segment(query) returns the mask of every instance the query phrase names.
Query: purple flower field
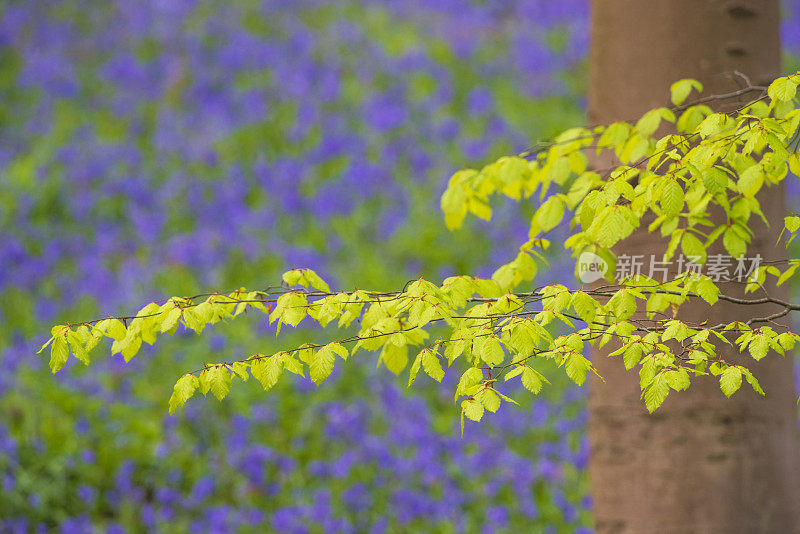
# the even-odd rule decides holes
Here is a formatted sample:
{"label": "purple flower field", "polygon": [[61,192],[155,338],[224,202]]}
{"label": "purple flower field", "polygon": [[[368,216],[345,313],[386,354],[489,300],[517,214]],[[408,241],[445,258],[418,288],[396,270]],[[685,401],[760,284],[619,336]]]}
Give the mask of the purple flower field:
{"label": "purple flower field", "polygon": [[[526,147],[583,121],[588,24],[587,0],[427,0],[160,1],[16,0],[0,4],[0,414],[0,532],[542,532],[591,532],[591,500],[587,494],[584,392],[555,377],[541,396],[516,408],[505,408],[459,435],[458,408],[434,381],[421,377],[415,390],[362,354],[319,389],[309,379],[286,380],[268,393],[252,382],[223,401],[194,398],[181,413],[167,416],[167,398],[186,366],[275,349],[332,333],[304,330],[280,333],[252,317],[217,326],[200,338],[186,331],[144,350],[128,364],[116,355],[53,376],[37,351],[53,323],[132,311],[151,300],[243,286],[256,289],[278,283],[283,270],[311,267],[339,289],[397,289],[419,275],[437,281],[453,274],[488,275],[526,240],[531,205],[498,204],[491,223],[473,221],[454,233],[446,230],[438,201],[452,172]],[[789,68],[800,49],[800,0],[786,1],[783,37]],[[556,256],[543,280],[573,279],[572,265]]]}

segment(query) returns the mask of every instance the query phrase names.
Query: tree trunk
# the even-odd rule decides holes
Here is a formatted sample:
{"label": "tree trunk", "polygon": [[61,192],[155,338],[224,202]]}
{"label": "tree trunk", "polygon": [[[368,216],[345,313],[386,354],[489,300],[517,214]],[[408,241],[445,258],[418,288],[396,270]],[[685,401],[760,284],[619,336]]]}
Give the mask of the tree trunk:
{"label": "tree trunk", "polygon": [[[625,371],[620,358],[607,358],[608,350],[595,350],[593,361],[606,382],[593,381],[589,404],[590,473],[597,533],[791,533],[800,532],[800,454],[792,358],[771,353],[757,365],[752,359],[744,363],[753,370],[767,394],[762,399],[745,385],[729,400],[720,393],[718,379],[697,377],[687,392],[671,393],[662,407],[650,416],[639,397],[638,373]],[[594,0],[592,6],[589,108],[590,123],[597,124],[634,119],[649,109],[669,103],[669,84],[681,78],[696,78],[705,85],[705,95],[735,90],[733,70],[747,74],[754,84],[764,85],[779,74],[780,53],[778,0]],[[754,217],[750,221],[755,236],[746,256],[785,257],[785,249],[775,245],[785,210],[783,188],[771,187],[760,198],[763,212],[775,221],[769,229]],[[738,306],[719,301],[713,308],[693,303],[685,305],[678,316],[685,321],[720,323],[779,310]],[[614,250],[619,254],[663,254],[665,243],[657,234],[649,236],[644,228]],[[741,285],[721,284],[726,294],[742,295]],[[738,349],[721,349],[728,361],[737,359]],[[786,296],[780,288],[770,294]]]}

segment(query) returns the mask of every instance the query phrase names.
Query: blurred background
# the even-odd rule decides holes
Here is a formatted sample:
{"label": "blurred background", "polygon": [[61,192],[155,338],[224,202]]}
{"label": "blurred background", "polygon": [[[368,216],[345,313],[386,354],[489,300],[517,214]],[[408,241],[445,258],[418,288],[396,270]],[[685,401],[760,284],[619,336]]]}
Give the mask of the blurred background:
{"label": "blurred background", "polygon": [[[423,375],[412,390],[365,353],[353,358],[319,389],[308,380],[284,378],[269,394],[254,380],[238,387],[222,403],[196,396],[176,415],[167,415],[167,402],[176,378],[199,365],[336,337],[335,329],[286,331],[277,339],[262,315],[217,325],[200,337],[184,332],[144,349],[128,364],[99,347],[89,368],[73,360],[55,377],[36,351],[54,324],[134,311],[151,300],[244,286],[255,290],[277,283],[283,270],[312,267],[337,289],[398,289],[420,275],[437,282],[455,273],[487,275],[511,258],[526,237],[531,206],[498,201],[492,223],[469,220],[464,230],[446,231],[438,200],[452,171],[525,149],[533,142],[583,122],[588,24],[587,0],[275,0],[9,1],[0,5],[0,532],[548,532],[591,532],[591,500],[587,494],[584,392],[555,379],[539,398],[503,409],[459,435],[458,414],[449,392]],[[784,1],[783,37],[787,72],[800,66],[800,0]],[[571,262],[556,256],[538,281],[573,281]]]}

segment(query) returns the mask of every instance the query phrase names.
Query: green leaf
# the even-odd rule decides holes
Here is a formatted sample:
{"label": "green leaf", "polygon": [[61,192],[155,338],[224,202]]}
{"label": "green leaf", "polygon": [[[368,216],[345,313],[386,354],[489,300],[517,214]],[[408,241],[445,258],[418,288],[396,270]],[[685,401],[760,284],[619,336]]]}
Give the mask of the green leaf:
{"label": "green leaf", "polygon": [[411,366],[409,376],[408,387],[410,387],[413,383],[419,370],[421,367],[423,355],[428,349],[424,349],[418,353]]}
{"label": "green leaf", "polygon": [[597,144],[600,147],[610,146],[619,149],[628,141],[631,133],[631,128],[629,124],[622,122],[616,122],[607,126],[603,132]]}
{"label": "green leaf", "polygon": [[674,105],[679,106],[684,102],[690,93],[692,88],[694,88],[699,92],[703,91],[703,86],[699,81],[692,79],[682,79],[672,84],[670,88],[671,94],[671,100]]}
{"label": "green leaf", "polygon": [[523,365],[516,365],[513,369],[507,372],[504,376],[504,381],[507,381],[518,376],[524,372],[525,366]]}
{"label": "green leaf", "polygon": [[524,356],[531,354],[535,347],[535,340],[525,321],[517,318],[509,325],[511,344],[517,353]]}
{"label": "green leaf", "polygon": [[769,350],[770,346],[769,341],[765,335],[755,335],[751,341],[748,348],[751,355],[757,362],[764,358],[767,354]]}
{"label": "green leaf", "polygon": [[673,339],[680,341],[688,337],[689,333],[686,324],[678,320],[671,320],[666,322],[666,327],[663,332],[661,338],[663,342]]}
{"label": "green leaf", "polygon": [[167,313],[161,323],[160,332],[163,333],[174,331],[177,326],[180,319],[182,315],[182,309],[178,307],[175,307]]}
{"label": "green leaf", "polygon": [[637,121],[635,128],[641,135],[650,136],[657,130],[662,118],[662,111],[664,108],[654,109],[647,112]]}
{"label": "green leaf", "polygon": [[619,320],[625,320],[631,317],[636,312],[637,308],[636,297],[630,290],[620,289],[615,294],[609,302],[609,305]]}
{"label": "green leaf", "polygon": [[110,337],[116,341],[120,341],[125,338],[127,334],[127,330],[124,324],[120,320],[116,319],[107,319],[102,321],[97,325],[103,324],[104,328],[108,335]]}
{"label": "green leaf", "polygon": [[199,381],[197,377],[191,374],[186,374],[179,379],[174,386],[173,392],[169,400],[169,413],[173,414],[178,407],[184,406],[188,399],[192,397],[195,391],[199,386]]}
{"label": "green leaf", "polygon": [[681,240],[681,247],[685,255],[692,260],[693,263],[704,264],[706,260],[706,249],[704,245],[693,233],[685,232]]}
{"label": "green leaf", "polygon": [[213,322],[214,316],[214,310],[212,305],[207,301],[201,303],[194,308],[193,312],[202,322],[207,323]]}
{"label": "green leaf", "polygon": [[483,379],[483,371],[477,367],[471,367],[464,372],[459,380],[458,386],[457,386],[455,398],[462,394],[470,388],[480,383]]}
{"label": "green leaf", "polygon": [[399,374],[404,369],[408,362],[408,345],[399,346],[390,343],[383,346],[379,362],[382,361],[391,372],[395,374]]}
{"label": "green leaf", "polygon": [[307,343],[305,343],[298,348],[297,355],[300,360],[310,366],[311,362],[312,362],[314,357],[315,349],[314,345]]}
{"label": "green leaf", "polygon": [[707,278],[705,278],[697,282],[696,289],[697,294],[710,305],[714,305],[718,301],[720,290],[718,286],[711,280]]}
{"label": "green leaf", "polygon": [[286,272],[282,274],[282,280],[289,286],[302,284],[303,280],[303,273],[301,269],[293,269]]}
{"label": "green leaf", "polygon": [[534,394],[538,394],[541,390],[543,382],[547,380],[539,373],[530,367],[529,366],[525,366],[522,373],[521,380],[524,387]]}
{"label": "green leaf", "polygon": [[86,365],[89,365],[90,362],[88,353],[84,347],[82,340],[76,332],[70,331],[68,334],[68,342],[74,356],[81,361]]}
{"label": "green leaf", "polygon": [[535,219],[538,224],[540,232],[547,232],[559,224],[563,218],[565,202],[560,196],[554,195],[547,199],[538,210]]}
{"label": "green leaf", "polygon": [[203,371],[206,373],[210,391],[218,400],[222,400],[229,392],[231,384],[231,374],[224,365],[216,365]]}
{"label": "green leaf", "polygon": [[346,347],[337,342],[333,342],[326,345],[326,347],[341,358],[346,361],[348,359],[349,353]]}
{"label": "green leaf", "polygon": [[234,362],[230,367],[234,374],[244,381],[249,380],[248,365],[243,362]]}
{"label": "green leaf", "polygon": [[665,185],[661,195],[661,205],[666,216],[669,217],[675,216],[679,214],[683,208],[684,204],[684,193],[683,189],[674,178],[669,178]]}
{"label": "green leaf", "polygon": [[464,217],[467,212],[467,195],[464,186],[458,181],[472,174],[476,174],[476,171],[458,171],[451,179],[447,189],[442,196],[440,202],[441,208],[445,215],[445,221],[448,229],[453,230],[461,227]]}
{"label": "green leaf", "polygon": [[303,269],[304,275],[310,286],[326,293],[330,293],[330,288],[328,284],[314,271],[310,269]]}
{"label": "green leaf", "polygon": [[731,397],[740,387],[742,382],[742,370],[738,367],[730,366],[724,370],[720,376],[720,386],[722,391],[727,397]]}
{"label": "green leaf", "polygon": [[285,353],[279,353],[274,355],[266,360],[266,366],[265,370],[267,379],[274,385],[280,377],[283,371],[283,364]]}
{"label": "green leaf", "polygon": [[476,396],[483,406],[488,410],[494,414],[499,408],[501,404],[501,399],[492,389],[488,389],[488,388],[483,390]]}
{"label": "green leaf", "polygon": [[669,386],[676,391],[685,391],[690,385],[690,378],[686,369],[682,367],[677,370],[667,370],[663,373]]}
{"label": "green leaf", "polygon": [[324,346],[316,352],[310,366],[310,378],[315,384],[319,384],[329,376],[334,368],[335,360],[335,354]]}
{"label": "green leaf", "polygon": [[732,123],[734,122],[728,115],[721,113],[715,113],[710,115],[698,126],[697,130],[704,139],[718,134],[730,128]]}
{"label": "green leaf", "polygon": [[571,304],[576,313],[588,324],[590,324],[595,320],[597,311],[599,304],[594,298],[582,291],[578,291],[573,294]]}
{"label": "green leaf", "polygon": [[746,196],[750,197],[754,197],[760,190],[764,182],[764,177],[763,170],[760,164],[755,164],[744,170],[740,175],[737,185],[737,189]]}
{"label": "green leaf", "polygon": [[768,96],[774,101],[780,102],[790,101],[795,97],[797,86],[798,84],[790,77],[785,77],[779,78],[773,81],[768,88]]}
{"label": "green leaf", "polygon": [[210,389],[210,384],[209,380],[208,369],[204,369],[198,378],[199,386],[200,390],[203,395],[207,395]]}
{"label": "green leaf", "polygon": [[[43,344],[36,354],[39,354],[43,352],[45,348],[47,348],[53,341],[55,337],[55,335],[54,335],[49,338],[47,342]],[[61,327],[62,326],[57,327],[60,329]]]}
{"label": "green leaf", "polygon": [[623,360],[626,370],[631,370],[641,359],[644,349],[641,343],[632,343],[627,346],[624,351]]}
{"label": "green leaf", "polygon": [[290,292],[279,297],[276,303],[276,307],[270,315],[270,322],[279,319],[283,323],[296,327],[306,315],[308,310],[308,302],[305,294],[300,292]]}
{"label": "green leaf", "polygon": [[422,364],[425,371],[429,376],[438,382],[440,382],[444,376],[444,371],[440,361],[435,352],[429,349],[426,349],[422,358]]}
{"label": "green leaf", "polygon": [[265,390],[271,389],[278,382],[283,370],[283,362],[285,353],[280,353],[267,357],[261,357],[251,362],[251,372],[256,379],[261,383]]}
{"label": "green leaf", "polygon": [[646,407],[650,413],[654,412],[665,400],[669,392],[669,386],[663,373],[658,373],[654,378],[651,384],[649,385],[644,394]]}
{"label": "green leaf", "polygon": [[702,177],[704,187],[712,194],[716,194],[724,192],[729,182],[729,178],[727,174],[718,167],[713,166],[704,170]]}
{"label": "green leaf", "polygon": [[290,372],[299,376],[304,377],[304,367],[299,361],[295,359],[294,355],[290,354],[285,354],[283,358],[283,365],[284,369]]}
{"label": "green leaf", "polygon": [[468,399],[463,401],[461,405],[463,414],[471,420],[478,422],[480,421],[484,413],[484,405],[476,399]]}
{"label": "green leaf", "polygon": [[491,366],[496,366],[501,364],[504,360],[505,355],[499,339],[495,335],[491,335],[486,337],[486,338],[480,349],[480,355],[481,359]]}
{"label": "green leaf", "polygon": [[565,369],[568,376],[571,379],[580,387],[585,381],[587,372],[591,366],[590,362],[580,354],[574,353],[566,357]]}
{"label": "green leaf", "polygon": [[59,334],[54,337],[51,347],[49,366],[53,374],[54,374],[64,366],[68,358],[69,350],[67,342],[63,334]]}
{"label": "green leaf", "polygon": [[747,246],[746,241],[739,236],[731,227],[725,231],[723,238],[723,244],[728,252],[735,258],[737,258],[745,254]]}
{"label": "green leaf", "polygon": [[764,391],[761,387],[758,380],[755,377],[748,369],[742,369],[744,376],[755,392],[762,396],[766,395]]}

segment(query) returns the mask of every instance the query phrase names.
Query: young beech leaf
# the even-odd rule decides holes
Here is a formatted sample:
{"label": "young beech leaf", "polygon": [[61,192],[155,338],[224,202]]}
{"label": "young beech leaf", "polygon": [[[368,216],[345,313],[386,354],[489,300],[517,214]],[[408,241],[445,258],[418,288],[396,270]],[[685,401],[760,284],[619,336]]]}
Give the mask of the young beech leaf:
{"label": "young beech leaf", "polygon": [[587,371],[591,368],[591,363],[579,353],[574,353],[567,356],[565,364],[566,372],[570,379],[572,379],[579,387],[585,382]]}
{"label": "young beech leaf", "polygon": [[429,349],[426,348],[419,352],[411,365],[408,383],[408,388],[412,385],[421,366],[424,353]]}
{"label": "young beech leaf", "polygon": [[768,96],[774,101],[780,102],[783,101],[791,101],[795,96],[798,84],[794,79],[793,75],[776,79],[768,86]]}
{"label": "young beech leaf", "polygon": [[284,369],[290,372],[299,376],[304,377],[304,368],[302,364],[297,360],[295,358],[293,354],[285,354],[283,358],[283,365]]}
{"label": "young beech leaf", "polygon": [[700,92],[703,90],[703,86],[699,81],[692,79],[682,79],[673,83],[670,88],[672,103],[677,106],[680,106],[686,99],[693,88]]}
{"label": "young beech leaf", "polygon": [[727,174],[717,166],[713,166],[704,170],[702,177],[703,186],[708,190],[708,192],[714,195],[725,191],[729,182],[729,178]]}
{"label": "young beech leaf", "polygon": [[540,232],[547,232],[559,224],[563,217],[565,204],[563,198],[559,195],[554,195],[544,202],[537,212],[535,218],[538,228],[536,232],[532,231],[530,237],[533,238]]}
{"label": "young beech leaf", "polygon": [[438,382],[440,382],[444,376],[444,371],[437,355],[433,350],[429,349],[423,350],[422,365],[426,373],[432,378]]}
{"label": "young beech leaf", "polygon": [[230,389],[232,379],[229,370],[223,365],[216,365],[203,371],[207,374],[207,379],[211,393],[219,400],[222,400],[228,393]]}
{"label": "young beech leaf", "polygon": [[391,372],[395,374],[399,374],[404,369],[408,362],[408,345],[399,346],[388,342],[383,348],[379,359],[379,363],[382,361]]}
{"label": "young beech leaf", "polygon": [[163,319],[161,323],[160,330],[161,333],[174,332],[182,315],[182,309],[178,307],[174,307],[173,309],[169,311]]}
{"label": "young beech leaf", "polygon": [[476,397],[486,409],[493,413],[494,413],[499,409],[501,404],[501,400],[499,396],[495,392],[495,391],[489,388],[486,388],[479,392]]}
{"label": "young beech leaf", "polygon": [[480,358],[490,366],[496,366],[502,364],[505,356],[500,340],[493,334],[486,337],[484,342],[480,348]]}
{"label": "young beech leaf", "polygon": [[105,325],[103,327],[108,336],[117,341],[124,339],[126,335],[126,328],[124,324],[120,320],[116,319],[107,319],[97,324],[98,328],[101,324]]}
{"label": "young beech leaf", "polygon": [[746,379],[751,386],[755,392],[762,396],[766,395],[765,394],[758,381],[754,375],[748,369],[742,368],[742,371]]}
{"label": "young beech leaf", "polygon": [[464,401],[461,404],[464,415],[468,418],[476,422],[480,421],[484,413],[484,405],[476,399],[472,398]]}
{"label": "young beech leaf", "polygon": [[50,360],[49,365],[53,374],[55,373],[64,366],[68,358],[69,350],[67,340],[63,334],[59,333],[54,338],[51,347]]}
{"label": "young beech leaf", "polygon": [[325,346],[335,354],[340,356],[343,360],[347,361],[349,354],[348,349],[339,343],[337,342],[332,342]]}
{"label": "young beech leaf", "polygon": [[524,372],[525,366],[521,365],[516,365],[513,369],[507,372],[504,377],[504,381],[507,381],[518,376]]}
{"label": "young beech leaf", "polygon": [[463,373],[460,379],[456,390],[455,399],[469,389],[478,384],[483,380],[483,371],[477,367],[472,367]]}
{"label": "young beech leaf", "polygon": [[577,314],[582,319],[588,324],[592,323],[595,319],[599,303],[589,295],[582,291],[577,291],[572,296],[570,303]]}
{"label": "young beech leaf", "polygon": [[261,355],[257,355],[257,357],[251,360],[250,367],[251,374],[261,383],[265,390],[271,389],[277,382],[282,372],[282,367],[280,358],[275,355],[268,357]]}
{"label": "young beech leaf", "polygon": [[176,383],[172,394],[169,400],[169,412],[170,414],[174,413],[177,408],[184,406],[188,399],[191,398],[194,392],[199,386],[199,381],[197,377],[191,374],[186,374],[179,379]]}
{"label": "young beech leaf", "polygon": [[303,273],[305,278],[310,286],[321,291],[326,293],[330,293],[330,287],[317,273],[310,269],[303,269]]}
{"label": "young beech leaf", "polygon": [[683,234],[681,241],[681,247],[685,256],[688,258],[692,259],[693,263],[700,264],[704,264],[706,260],[706,249],[702,242],[692,233],[687,232]]}
{"label": "young beech leaf", "polygon": [[210,383],[209,379],[208,368],[203,370],[198,378],[200,391],[203,395],[207,395],[210,389]]}
{"label": "young beech leaf", "polygon": [[511,398],[498,391],[493,388],[489,388],[504,401],[512,403],[516,405],[520,404]]}
{"label": "young beech leaf", "polygon": [[727,397],[731,397],[740,387],[742,382],[742,371],[739,367],[733,366],[729,366],[724,370],[720,376],[720,387],[722,391]]}
{"label": "young beech leaf", "polygon": [[647,388],[644,393],[646,407],[650,413],[656,410],[665,400],[669,392],[669,385],[666,378],[663,373],[658,373],[653,379],[653,380]]}
{"label": "young beech leaf", "polygon": [[683,189],[674,178],[669,178],[664,187],[661,196],[661,205],[665,215],[669,217],[674,216],[679,214],[683,208],[684,204],[684,193]]}
{"label": "young beech leaf", "polygon": [[70,347],[74,356],[86,365],[90,364],[88,353],[85,348],[80,335],[76,332],[70,331],[67,336]]}
{"label": "young beech leaf", "polygon": [[644,349],[643,345],[640,343],[632,343],[624,347],[624,351],[623,360],[626,370],[631,370],[641,359]]}
{"label": "young beech leaf", "polygon": [[295,328],[306,315],[309,308],[306,295],[300,292],[291,292],[285,294],[278,298],[275,308],[269,318],[270,322],[279,319],[281,323],[289,324]]}
{"label": "young beech leaf", "polygon": [[651,110],[645,113],[636,123],[635,130],[642,135],[650,136],[657,130],[662,118],[662,114],[661,113],[665,108]]}
{"label": "young beech leaf", "polygon": [[293,269],[286,272],[282,274],[282,280],[289,286],[301,284],[304,280],[303,273],[301,269]]}
{"label": "young beech leaf", "polygon": [[319,384],[329,376],[334,368],[335,358],[334,352],[325,346],[324,346],[316,352],[310,365],[310,375],[311,379],[315,384]]}
{"label": "young beech leaf", "polygon": [[549,383],[544,376],[535,370],[528,366],[525,366],[522,373],[521,380],[524,387],[534,394],[538,394],[541,390],[543,382]]}
{"label": "young beech leaf", "polygon": [[748,348],[751,355],[758,362],[766,356],[770,348],[769,340],[766,335],[758,334],[753,337],[749,344]]}
{"label": "young beech leaf", "polygon": [[235,375],[242,379],[243,381],[247,381],[249,379],[248,366],[245,362],[235,362],[230,366]]}

